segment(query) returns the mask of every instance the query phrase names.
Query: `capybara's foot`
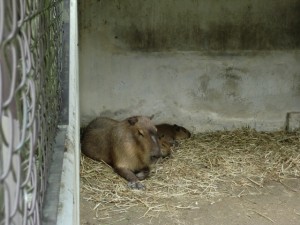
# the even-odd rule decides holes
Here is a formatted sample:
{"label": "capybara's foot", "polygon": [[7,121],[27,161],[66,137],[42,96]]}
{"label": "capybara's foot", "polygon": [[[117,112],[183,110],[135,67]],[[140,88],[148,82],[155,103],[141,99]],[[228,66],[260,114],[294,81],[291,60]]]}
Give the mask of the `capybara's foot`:
{"label": "capybara's foot", "polygon": [[142,183],[134,181],[135,182],[128,182],[128,187],[130,187],[132,189],[145,190],[145,187]]}

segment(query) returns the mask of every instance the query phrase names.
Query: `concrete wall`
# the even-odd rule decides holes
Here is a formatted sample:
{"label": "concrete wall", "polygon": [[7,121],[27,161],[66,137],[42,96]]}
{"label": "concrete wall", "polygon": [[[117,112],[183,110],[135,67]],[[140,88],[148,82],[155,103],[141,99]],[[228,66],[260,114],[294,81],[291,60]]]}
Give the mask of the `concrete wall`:
{"label": "concrete wall", "polygon": [[63,161],[59,194],[59,205],[56,225],[80,225],[80,158],[81,153],[80,148],[80,138],[79,131],[80,127],[79,90],[79,73],[78,40],[78,0],[70,0],[65,7],[69,7],[70,34],[69,47],[69,89],[68,122],[63,152]]}
{"label": "concrete wall", "polygon": [[155,0],[134,1],[124,0],[81,0],[79,6],[80,40],[79,44],[80,56],[80,89],[81,123],[85,124],[94,117],[101,115],[121,119],[134,114],[155,115],[155,121],[182,124],[195,132],[200,131],[239,127],[248,125],[260,130],[272,130],[284,128],[287,111],[300,111],[300,0],[281,1],[277,0],[245,1],[232,0],[228,1],[215,1],[193,0],[180,1],[170,0],[161,1]]}

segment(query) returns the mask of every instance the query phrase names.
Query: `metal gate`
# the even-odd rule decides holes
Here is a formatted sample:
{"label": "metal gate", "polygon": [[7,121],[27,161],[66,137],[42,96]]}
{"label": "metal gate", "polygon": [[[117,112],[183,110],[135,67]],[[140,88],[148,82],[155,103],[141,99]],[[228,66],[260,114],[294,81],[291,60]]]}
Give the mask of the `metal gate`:
{"label": "metal gate", "polygon": [[52,154],[54,141],[57,131],[61,106],[61,90],[60,79],[62,72],[62,30],[63,26],[62,11],[63,5],[62,0],[0,0],[0,225],[13,224],[19,225],[24,224],[40,224],[50,159]]}

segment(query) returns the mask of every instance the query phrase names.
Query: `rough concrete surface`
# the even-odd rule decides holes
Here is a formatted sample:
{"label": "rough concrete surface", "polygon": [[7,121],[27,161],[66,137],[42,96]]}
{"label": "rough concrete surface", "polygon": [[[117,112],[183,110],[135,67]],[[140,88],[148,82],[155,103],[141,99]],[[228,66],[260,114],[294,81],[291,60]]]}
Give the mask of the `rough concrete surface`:
{"label": "rough concrete surface", "polygon": [[211,130],[232,129],[237,127],[248,126],[261,130],[277,130],[286,127],[286,112],[300,112],[300,91],[299,10],[300,0],[278,1],[208,1],[200,0],[176,1],[122,1],[88,0],[79,2],[79,20],[80,94],[81,124],[85,124],[95,117],[101,115],[119,119],[138,114],[149,115],[154,114],[157,122],[177,123],[186,127],[195,132]]}
{"label": "rough concrete surface", "polygon": [[300,47],[300,32],[299,28],[300,24],[300,0],[263,0],[259,1],[247,0],[242,1],[238,0],[221,0],[217,1],[195,0],[176,1],[172,0],[146,0],[142,1],[124,0],[80,0],[80,26],[83,31],[95,33],[100,31],[104,35],[98,36],[99,40],[103,44],[109,42],[119,48],[125,49],[128,51],[164,51],[168,50],[191,51],[214,50],[260,50],[283,49],[292,49]]}

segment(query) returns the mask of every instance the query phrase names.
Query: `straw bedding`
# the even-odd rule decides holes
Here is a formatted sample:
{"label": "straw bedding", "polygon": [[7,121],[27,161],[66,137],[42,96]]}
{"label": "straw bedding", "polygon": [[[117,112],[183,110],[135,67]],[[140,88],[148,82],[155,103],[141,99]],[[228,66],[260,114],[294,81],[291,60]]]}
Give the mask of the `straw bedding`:
{"label": "straw bedding", "polygon": [[282,178],[300,178],[300,132],[291,133],[283,132],[258,132],[251,129],[245,128],[232,131],[226,131],[199,133],[186,140],[180,142],[179,146],[174,149],[171,157],[159,160],[152,165],[150,177],[141,182],[147,186],[145,191],[132,190],[127,187],[127,181],[113,172],[112,168],[102,162],[94,161],[84,156],[81,157],[81,195],[89,201],[94,202],[96,212],[104,215],[110,212],[125,212],[130,208],[136,206],[146,206],[145,216],[152,216],[156,213],[176,210],[197,208],[197,202],[189,199],[206,199],[212,201],[217,198],[228,196],[239,196],[259,193],[265,182],[272,180],[281,182]]}

